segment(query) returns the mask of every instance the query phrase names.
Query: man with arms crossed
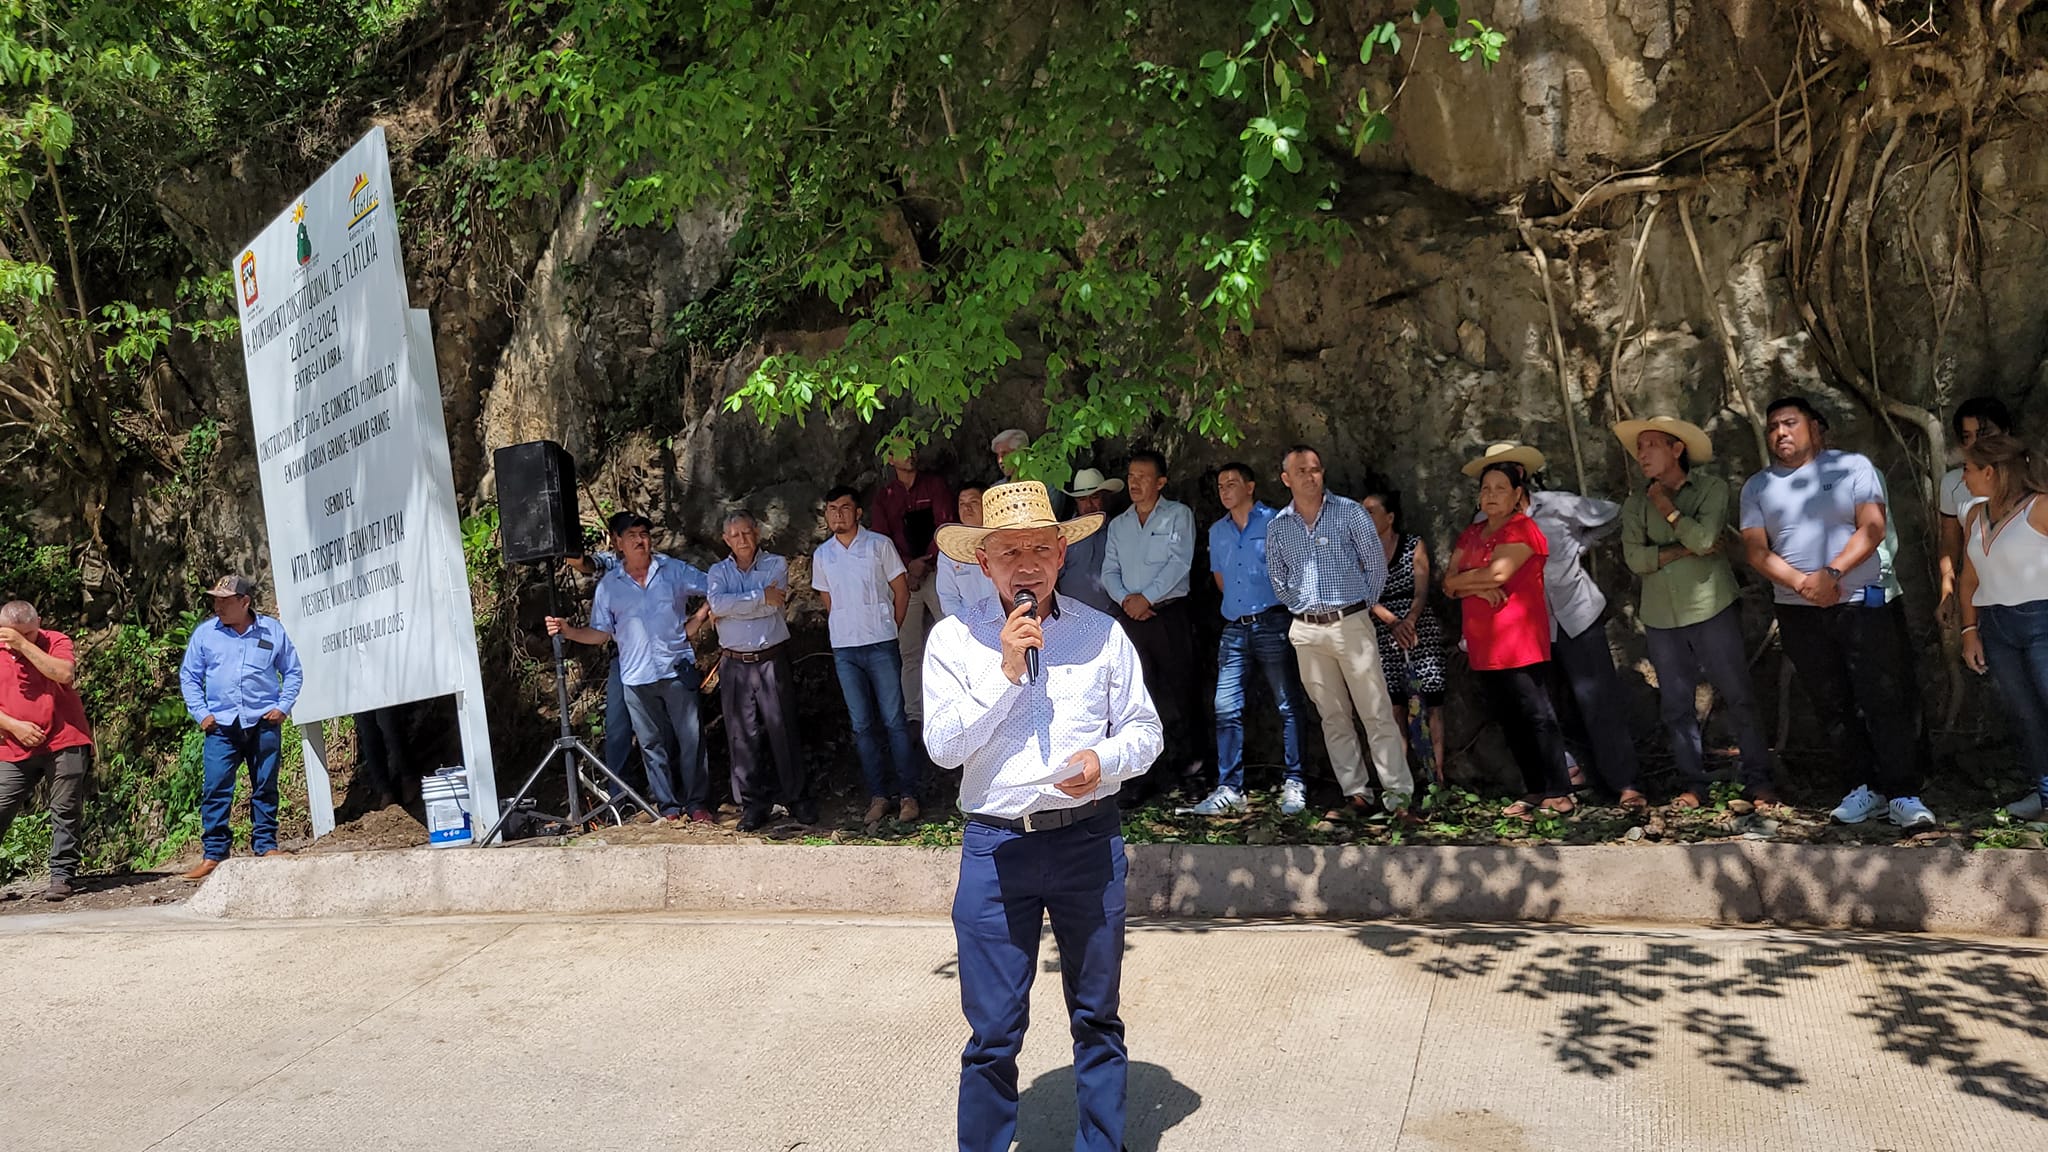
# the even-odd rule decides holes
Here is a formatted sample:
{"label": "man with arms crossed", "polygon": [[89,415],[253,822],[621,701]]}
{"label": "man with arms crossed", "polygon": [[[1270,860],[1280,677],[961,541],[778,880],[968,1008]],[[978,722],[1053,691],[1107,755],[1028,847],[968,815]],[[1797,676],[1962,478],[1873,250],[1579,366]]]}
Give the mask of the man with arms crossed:
{"label": "man with arms crossed", "polygon": [[[940,528],[938,545],[949,557],[977,559],[998,593],[936,627],[926,648],[926,748],[937,765],[963,769],[959,804],[966,818],[954,913],[962,1007],[973,1035],[962,1054],[957,1144],[961,1152],[1008,1152],[1017,1128],[1019,1055],[1045,916],[1057,942],[1073,1040],[1078,1123],[1075,1152],[1118,1152],[1123,1142],[1128,1061],[1119,1005],[1126,904],[1126,865],[1115,794],[1121,784],[1143,774],[1162,750],[1163,734],[1132,644],[1112,618],[1055,594],[1067,544],[1100,528],[1099,514],[1058,522],[1043,484],[1026,482],[995,486],[984,495],[985,528]],[[1016,603],[1019,591],[1030,591],[1036,606]]]}
{"label": "man with arms crossed", "polygon": [[72,641],[63,633],[42,628],[38,611],[26,601],[11,601],[0,607],[0,840],[40,779],[48,778],[51,833],[46,899],[55,902],[69,898],[80,859],[80,841],[92,744],[81,701],[75,689],[75,666]]}

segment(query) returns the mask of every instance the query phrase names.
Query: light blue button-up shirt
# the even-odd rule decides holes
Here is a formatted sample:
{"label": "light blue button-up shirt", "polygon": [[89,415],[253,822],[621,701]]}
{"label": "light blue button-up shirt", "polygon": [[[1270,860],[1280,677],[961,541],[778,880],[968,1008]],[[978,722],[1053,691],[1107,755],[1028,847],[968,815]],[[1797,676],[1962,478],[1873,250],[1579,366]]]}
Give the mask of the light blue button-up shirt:
{"label": "light blue button-up shirt", "polygon": [[1307,524],[1293,504],[1279,512],[1268,525],[1266,555],[1272,588],[1282,603],[1296,615],[1314,611],[1332,611],[1360,602],[1377,603],[1386,581],[1386,553],[1368,513],[1359,502],[1326,492],[1315,523]]}
{"label": "light blue button-up shirt", "polygon": [[238,633],[215,616],[197,626],[188,643],[180,667],[181,692],[189,715],[198,724],[210,715],[223,726],[254,726],[269,710],[291,713],[301,690],[303,676],[300,661],[281,623],[274,618],[257,614],[246,631]]}
{"label": "light blue button-up shirt", "polygon": [[1209,530],[1209,551],[1212,573],[1222,578],[1221,614],[1227,620],[1234,620],[1266,611],[1279,605],[1270,581],[1266,559],[1268,527],[1278,510],[1255,501],[1248,514],[1244,528],[1240,530],[1232,516],[1226,515],[1214,523]]}
{"label": "light blue button-up shirt", "polygon": [[1135,507],[1126,510],[1109,523],[1102,567],[1102,588],[1119,606],[1129,594],[1142,595],[1154,606],[1187,596],[1196,535],[1190,507],[1162,497],[1142,525]]}
{"label": "light blue button-up shirt", "polygon": [[789,593],[788,560],[778,555],[757,552],[752,567],[742,571],[731,556],[713,565],[708,574],[708,599],[717,623],[719,642],[724,648],[746,652],[759,652],[790,640],[784,607],[767,603],[764,591],[772,585]]}
{"label": "light blue button-up shirt", "polygon": [[656,554],[652,559],[644,587],[621,567],[609,572],[598,582],[589,627],[610,635],[618,646],[622,680],[626,686],[643,686],[676,676],[680,665],[696,659],[684,631],[690,596],[707,593],[706,573],[674,557]]}
{"label": "light blue button-up shirt", "polygon": [[1106,545],[1106,532],[1099,531],[1069,545],[1056,587],[1060,595],[1070,597],[1105,613],[1114,614],[1118,607],[1105,592],[1102,581],[1102,562]]}

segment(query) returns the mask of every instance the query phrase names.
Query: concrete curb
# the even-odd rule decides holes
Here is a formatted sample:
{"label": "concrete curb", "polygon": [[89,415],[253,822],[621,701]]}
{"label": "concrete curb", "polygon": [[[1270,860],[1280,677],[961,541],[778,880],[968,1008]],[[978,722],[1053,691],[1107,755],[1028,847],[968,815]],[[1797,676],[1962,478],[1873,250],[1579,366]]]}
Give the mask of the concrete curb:
{"label": "concrete curb", "polygon": [[[1130,848],[1129,902],[1135,914],[1183,918],[1378,919],[1465,922],[1760,924],[2032,937],[2048,935],[2048,852],[1832,847],[1726,841],[1701,845],[1534,847],[1442,847],[1141,845]],[[728,912],[946,915],[958,870],[956,851],[903,847],[741,845],[737,844],[509,850],[416,850],[228,860],[189,902],[195,915],[240,919],[527,913]]]}

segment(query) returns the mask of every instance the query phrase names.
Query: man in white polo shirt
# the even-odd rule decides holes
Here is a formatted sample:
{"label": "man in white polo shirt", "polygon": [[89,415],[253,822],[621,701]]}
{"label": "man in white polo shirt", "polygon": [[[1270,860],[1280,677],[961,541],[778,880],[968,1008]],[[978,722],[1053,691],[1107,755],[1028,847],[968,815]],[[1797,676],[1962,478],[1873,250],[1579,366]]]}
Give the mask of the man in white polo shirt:
{"label": "man in white polo shirt", "polygon": [[919,819],[919,765],[913,754],[903,696],[898,631],[908,610],[909,592],[905,565],[892,541],[862,527],[859,491],[851,486],[839,486],[826,493],[825,518],[830,537],[813,554],[812,586],[824,599],[836,671],[851,718],[869,802],[863,822],[872,828],[887,816],[892,799],[899,801],[898,820],[908,823]]}

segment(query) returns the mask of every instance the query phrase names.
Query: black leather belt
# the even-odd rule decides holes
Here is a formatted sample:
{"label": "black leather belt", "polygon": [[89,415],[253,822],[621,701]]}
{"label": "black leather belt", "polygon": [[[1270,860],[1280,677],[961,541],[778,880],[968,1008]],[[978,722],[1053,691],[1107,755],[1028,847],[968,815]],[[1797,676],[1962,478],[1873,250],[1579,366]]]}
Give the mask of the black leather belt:
{"label": "black leather belt", "polygon": [[1344,618],[1366,610],[1372,605],[1370,601],[1361,600],[1337,610],[1317,612],[1308,612],[1297,614],[1296,619],[1315,625],[1326,625],[1336,623]]}
{"label": "black leather belt", "polygon": [[1261,611],[1227,621],[1227,626],[1250,626],[1265,617],[1277,612],[1285,612],[1284,606],[1275,605]]}
{"label": "black leather belt", "polygon": [[726,654],[742,663],[749,664],[754,664],[771,660],[777,655],[787,642],[786,641],[758,651],[745,651],[730,649],[725,649]]}
{"label": "black leather belt", "polygon": [[1021,818],[1013,819],[977,813],[968,814],[968,821],[1006,830],[1027,833],[1053,830],[1086,820],[1104,810],[1116,806],[1113,798],[1097,799],[1080,806],[1033,812]]}

